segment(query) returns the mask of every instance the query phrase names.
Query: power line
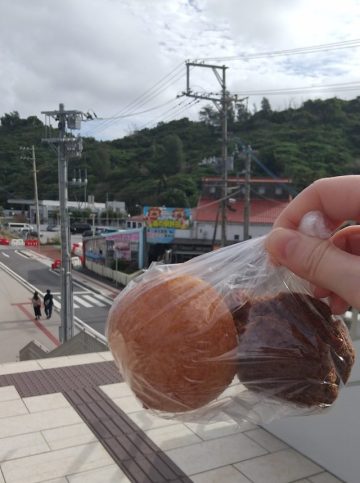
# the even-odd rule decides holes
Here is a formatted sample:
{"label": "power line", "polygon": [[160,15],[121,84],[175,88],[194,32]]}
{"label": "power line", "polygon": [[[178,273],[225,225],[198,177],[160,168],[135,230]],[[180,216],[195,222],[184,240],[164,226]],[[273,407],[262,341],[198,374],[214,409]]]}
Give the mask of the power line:
{"label": "power line", "polygon": [[[103,118],[101,119],[118,120],[124,119],[126,118],[143,114],[159,109],[173,102],[173,99],[172,99],[165,102],[164,103],[142,111],[130,113],[125,115],[108,118]],[[109,124],[101,128],[101,126],[97,131],[98,133],[102,132],[105,129],[109,128],[113,124]],[[89,137],[90,136],[90,132],[88,132],[83,134],[83,136]]]}
{"label": "power line", "polygon": [[[146,111],[137,113],[133,111],[135,108],[139,109],[163,92],[165,88],[169,87],[179,80],[183,77],[183,73],[179,71],[183,63],[181,62],[168,73],[142,94],[138,96],[121,109],[118,113],[110,117],[103,118],[99,118],[100,123],[89,129],[84,135],[88,136],[92,135],[96,132],[101,132],[114,124],[119,120],[132,116],[145,113]],[[248,60],[266,57],[271,57],[283,55],[295,55],[328,51],[349,48],[355,48],[360,46],[360,38],[346,41],[315,45],[291,49],[287,49],[249,54],[242,54],[238,56],[233,56],[206,58],[199,59],[200,61],[211,60]],[[354,90],[350,87],[345,90]],[[270,95],[276,95],[275,92]],[[156,109],[156,107],[150,109]]]}
{"label": "power line", "polygon": [[173,120],[180,114],[188,110],[191,106],[196,104],[201,101],[193,99],[177,111],[174,111],[176,112],[170,114],[161,121],[165,122],[169,122]]}
{"label": "power line", "polygon": [[107,120],[96,126],[92,129],[88,131],[87,135],[88,135],[97,131],[106,129],[112,125],[117,119],[126,117],[133,114],[133,109],[137,108],[138,109],[145,105],[164,91],[164,89],[169,87],[181,79],[184,75],[182,71],[178,72],[183,63],[180,63],[171,71],[142,94],[129,103],[116,114]]}
{"label": "power line", "polygon": [[173,102],[176,102],[176,105],[168,109],[162,113],[156,118],[149,121],[143,125],[140,129],[143,129],[150,125],[155,124],[156,124],[161,121],[164,121],[170,114],[170,117],[177,115],[178,112],[181,112],[188,106],[194,102],[192,101],[188,102],[185,107],[184,104],[184,100],[178,102],[178,99],[174,99]]}
{"label": "power line", "polygon": [[360,89],[360,82],[346,82],[348,83],[328,84],[309,86],[293,87],[285,88],[257,90],[241,91],[240,90],[239,95],[248,95],[246,96],[254,95],[277,95],[299,93],[305,93],[310,91],[327,90],[331,90],[344,92],[356,90]]}
{"label": "power line", "polygon": [[271,57],[293,55],[309,54],[314,53],[331,51],[343,49],[354,48],[360,47],[360,39],[354,39],[352,40],[316,45],[291,49],[286,49],[262,52],[251,54],[246,54],[246,53],[235,56],[213,57],[208,57],[195,60],[199,61],[225,61],[250,60]]}

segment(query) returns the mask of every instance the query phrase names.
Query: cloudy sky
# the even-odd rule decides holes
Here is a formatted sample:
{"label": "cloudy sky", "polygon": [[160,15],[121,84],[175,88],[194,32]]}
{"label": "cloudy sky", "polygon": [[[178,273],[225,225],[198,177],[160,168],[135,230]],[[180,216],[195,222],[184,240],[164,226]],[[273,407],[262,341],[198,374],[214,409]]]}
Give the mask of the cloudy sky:
{"label": "cloudy sky", "polygon": [[[202,61],[221,66],[226,64],[227,87],[231,93],[247,98],[250,110],[266,95],[274,109],[284,109],[290,105],[296,107],[309,98],[324,98],[336,96],[347,99],[360,95],[360,0],[244,0],[0,0],[0,115],[16,110],[23,117],[35,115],[42,119],[41,111],[57,109],[61,101],[67,109],[95,112],[100,120],[85,123],[81,133],[105,140],[121,137],[143,127],[151,127],[160,122],[185,117],[196,119],[198,111],[206,104],[181,95],[186,87],[185,60]],[[195,67],[190,71],[190,85],[193,91],[204,94],[219,92],[220,86],[211,68]]]}

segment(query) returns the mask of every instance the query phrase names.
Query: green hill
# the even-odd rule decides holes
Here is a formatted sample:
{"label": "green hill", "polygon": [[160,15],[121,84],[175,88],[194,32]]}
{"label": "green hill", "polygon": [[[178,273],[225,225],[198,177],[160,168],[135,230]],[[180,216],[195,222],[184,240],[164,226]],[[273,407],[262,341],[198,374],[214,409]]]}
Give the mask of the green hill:
{"label": "green hill", "polygon": [[[200,111],[200,122],[194,122],[187,119],[158,124],[156,128],[141,130],[123,138],[110,141],[97,141],[93,138],[84,138],[83,158],[69,161],[69,178],[73,178],[73,171],[86,167],[88,175],[87,193],[95,195],[95,201],[124,200],[132,212],[138,211],[136,205],[161,204],[172,206],[195,206],[199,194],[202,176],[216,174],[210,166],[198,166],[202,159],[221,155],[221,130],[218,112],[209,105]],[[262,107],[258,112],[248,113],[241,107],[237,113],[229,109],[229,155],[234,154],[235,164],[233,175],[243,170],[243,160],[237,149],[241,143],[250,144],[264,167],[280,177],[284,176],[292,178],[297,189],[301,189],[319,177],[360,173],[360,97],[349,101],[337,99],[307,101],[298,109],[291,108],[281,111],[273,111],[268,100],[263,98]],[[22,159],[20,147],[35,145],[37,162],[39,199],[58,199],[56,152],[40,141],[45,136],[43,123],[34,116],[22,120],[16,112],[2,115],[0,130],[0,204],[4,206],[8,198],[14,197],[33,198],[32,164],[30,159]],[[69,199],[84,199],[84,189],[69,187]],[[252,176],[266,176],[263,168],[258,164],[253,163]]]}

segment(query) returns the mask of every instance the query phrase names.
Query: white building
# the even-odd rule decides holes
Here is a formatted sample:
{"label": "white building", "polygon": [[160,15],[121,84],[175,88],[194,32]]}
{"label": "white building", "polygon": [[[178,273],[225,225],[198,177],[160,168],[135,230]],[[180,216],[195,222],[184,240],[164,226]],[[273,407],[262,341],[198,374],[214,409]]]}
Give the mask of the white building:
{"label": "white building", "polygon": [[[47,223],[51,221],[57,222],[60,208],[60,204],[59,200],[39,200],[39,207],[40,223]],[[9,199],[8,204],[12,206],[18,213],[20,209],[31,223],[34,223],[36,219],[36,208],[34,200],[20,199]],[[69,211],[72,209],[76,210],[83,209],[89,209],[97,215],[106,210],[106,204],[104,203],[68,201],[67,204]]]}

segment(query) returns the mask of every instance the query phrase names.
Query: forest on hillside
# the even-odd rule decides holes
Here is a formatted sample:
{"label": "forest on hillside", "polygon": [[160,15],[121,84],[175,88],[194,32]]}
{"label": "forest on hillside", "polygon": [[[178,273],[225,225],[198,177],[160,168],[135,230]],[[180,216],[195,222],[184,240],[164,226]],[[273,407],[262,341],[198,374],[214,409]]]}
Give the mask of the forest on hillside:
{"label": "forest on hillside", "polygon": [[[98,141],[93,138],[83,138],[83,153],[81,158],[69,160],[69,178],[73,177],[73,171],[87,168],[88,181],[87,194],[95,195],[95,201],[116,200],[125,201],[130,212],[136,213],[139,207],[147,204],[186,207],[195,206],[201,189],[201,178],[206,175],[217,174],[213,167],[200,164],[203,159],[221,155],[221,124],[218,111],[209,104],[199,111],[199,121],[195,122],[186,118],[166,123],[160,123],[154,128],[137,131],[120,139],[109,141]],[[290,108],[280,111],[272,110],[269,99],[263,98],[259,111],[249,113],[242,104],[235,111],[233,107],[228,110],[229,155],[234,157],[234,171],[228,175],[235,175],[242,172],[244,162],[240,146],[251,145],[260,163],[252,163],[252,176],[267,176],[290,177],[298,191],[319,177],[360,173],[360,97],[348,101],[335,98],[324,100],[307,100],[300,108]],[[39,199],[58,199],[57,158],[56,152],[41,141],[44,137],[44,125],[35,115],[22,120],[16,111],[2,115],[0,130],[0,205],[5,206],[8,198],[33,198],[32,162],[20,148],[35,145]],[[69,186],[69,200],[84,199],[84,189]]]}

